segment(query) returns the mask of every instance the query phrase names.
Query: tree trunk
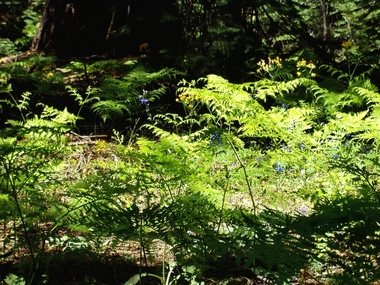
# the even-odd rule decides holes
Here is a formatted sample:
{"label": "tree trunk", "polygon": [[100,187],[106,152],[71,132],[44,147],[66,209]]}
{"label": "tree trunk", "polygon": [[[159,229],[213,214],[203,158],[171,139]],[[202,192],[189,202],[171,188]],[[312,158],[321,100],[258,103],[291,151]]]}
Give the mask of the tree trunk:
{"label": "tree trunk", "polygon": [[141,55],[139,48],[141,44],[148,43],[150,56],[164,57],[173,59],[178,50],[183,30],[175,3],[176,0],[111,0],[107,1],[93,0],[47,0],[38,31],[33,41],[31,50],[54,51],[59,55],[72,56],[108,55],[115,56]]}
{"label": "tree trunk", "polygon": [[48,14],[48,7],[50,7],[50,4],[51,0],[47,0],[46,6],[45,7],[41,18],[39,27],[37,32],[34,38],[30,49],[31,51],[35,51],[39,50],[39,48],[43,46],[47,46],[45,42],[44,44],[46,37],[46,35],[44,35],[44,27],[47,26],[47,22],[49,17]]}
{"label": "tree trunk", "polygon": [[321,4],[322,15],[323,19],[323,37],[324,41],[330,41],[331,37],[330,25],[329,14],[329,6],[326,0],[320,0]]}
{"label": "tree trunk", "polygon": [[106,38],[112,15],[111,5],[104,2],[92,0],[47,0],[45,8],[40,22],[40,26],[31,46],[31,51],[44,50],[54,50],[58,53],[74,55],[87,55],[93,53],[98,53],[104,51]]}

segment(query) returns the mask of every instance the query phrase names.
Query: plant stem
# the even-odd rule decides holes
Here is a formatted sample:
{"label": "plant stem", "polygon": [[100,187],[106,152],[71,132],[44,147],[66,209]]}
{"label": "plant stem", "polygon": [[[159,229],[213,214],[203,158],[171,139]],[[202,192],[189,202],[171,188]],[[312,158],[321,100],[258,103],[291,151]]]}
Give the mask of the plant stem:
{"label": "plant stem", "polygon": [[34,254],[33,248],[30,237],[29,236],[27,227],[26,223],[21,207],[18,197],[16,186],[13,182],[12,184],[12,179],[10,175],[8,167],[4,164],[5,171],[7,175],[8,180],[10,183],[12,194],[11,194],[15,202],[16,206],[17,212],[19,216],[24,234],[28,249],[31,259],[32,265],[29,271],[29,273],[28,284],[32,284],[33,278],[38,266],[37,265]]}
{"label": "plant stem", "polygon": [[[249,181],[245,166],[241,160],[235,148],[231,142],[229,140],[229,144],[230,144],[237,159],[243,170],[244,174],[244,175],[248,189],[252,204],[253,208],[253,215],[255,219],[257,214],[256,211],[256,203],[255,203],[253,195],[253,191],[251,187],[251,183]],[[253,244],[255,248],[256,246],[257,235],[255,234],[253,238]],[[253,271],[254,276],[256,273],[256,266],[254,266]]]}
{"label": "plant stem", "polygon": [[139,281],[140,285],[142,285],[142,266],[143,244],[142,229],[143,225],[142,212],[140,212],[140,219],[139,236],[140,247],[139,254],[140,259],[139,268],[139,272],[140,276]]}
{"label": "plant stem", "polygon": [[229,186],[229,180],[230,176],[229,173],[228,168],[229,167],[225,166],[226,176],[227,182],[225,183],[225,187],[223,187],[223,191],[222,206],[220,212],[219,222],[218,225],[217,232],[219,235],[220,228],[222,223],[223,215],[225,204],[227,190]]}
{"label": "plant stem", "polygon": [[231,142],[229,140],[229,143],[234,153],[234,154],[243,170],[245,179],[250,197],[253,208],[253,212],[256,217],[256,204],[254,200],[253,192],[246,170],[245,166],[241,160],[235,148]]}

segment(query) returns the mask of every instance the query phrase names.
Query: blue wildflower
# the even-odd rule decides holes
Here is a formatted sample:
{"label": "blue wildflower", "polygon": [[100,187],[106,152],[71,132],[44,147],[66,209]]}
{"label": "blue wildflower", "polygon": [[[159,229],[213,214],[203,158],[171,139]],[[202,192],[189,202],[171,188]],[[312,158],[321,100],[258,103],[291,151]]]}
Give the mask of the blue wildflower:
{"label": "blue wildflower", "polygon": [[[138,95],[138,97],[142,105],[149,106],[149,100],[143,97],[143,95]],[[147,91],[145,90],[142,91],[145,93],[147,93]]]}
{"label": "blue wildflower", "polygon": [[335,160],[339,158],[339,155],[335,153],[334,153],[332,157],[333,157],[334,161]]}
{"label": "blue wildflower", "polygon": [[265,159],[262,157],[256,157],[257,162],[259,163]]}
{"label": "blue wildflower", "polygon": [[292,148],[285,145],[284,147],[283,145],[283,150],[285,151],[292,152]]}
{"label": "blue wildflower", "polygon": [[284,170],[284,169],[278,161],[275,166],[276,173],[277,172],[283,172]]}
{"label": "blue wildflower", "polygon": [[141,103],[145,105],[149,105],[149,100],[147,99],[143,99],[142,98]]}
{"label": "blue wildflower", "polygon": [[215,132],[215,133],[211,135],[211,145],[221,144],[222,142],[222,140],[220,136],[219,132]]}
{"label": "blue wildflower", "polygon": [[286,111],[287,110],[285,102],[284,104],[283,102],[281,106],[282,110]]}

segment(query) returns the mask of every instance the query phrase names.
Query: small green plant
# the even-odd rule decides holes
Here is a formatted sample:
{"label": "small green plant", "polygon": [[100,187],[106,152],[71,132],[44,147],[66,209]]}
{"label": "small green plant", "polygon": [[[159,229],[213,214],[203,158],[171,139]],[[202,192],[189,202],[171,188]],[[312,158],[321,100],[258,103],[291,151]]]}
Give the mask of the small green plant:
{"label": "small green plant", "polygon": [[5,284],[6,285],[25,285],[26,283],[24,279],[24,278],[18,276],[14,274],[8,274],[4,280]]}
{"label": "small green plant", "polygon": [[98,97],[94,96],[95,94],[99,94],[100,90],[96,88],[92,88],[91,86],[88,86],[85,93],[85,97],[84,97],[80,94],[79,94],[77,90],[71,86],[67,86],[66,88],[73,97],[75,97],[75,101],[77,101],[79,106],[79,109],[77,113],[77,117],[79,117],[84,106],[92,102],[93,101],[98,101],[101,99]]}
{"label": "small green plant", "polygon": [[6,93],[9,95],[10,99],[4,99],[0,100],[0,103],[4,103],[13,107],[17,108],[23,121],[25,122],[28,114],[30,112],[25,112],[29,107],[30,96],[32,95],[31,92],[25,92],[21,95],[21,99],[17,100],[12,94],[12,89],[11,85],[9,85],[0,93]]}
{"label": "small green plant", "polygon": [[120,118],[127,114],[131,115],[135,118],[141,117],[144,113],[151,119],[151,111],[161,106],[154,106],[154,102],[164,96],[168,89],[168,83],[178,76],[182,76],[184,74],[172,68],[165,68],[158,71],[153,71],[149,70],[144,66],[134,61],[127,61],[122,66],[123,76],[118,77],[106,76],[102,79],[102,83],[99,87],[102,91],[101,97],[102,100],[93,104],[90,108],[105,121]]}
{"label": "small green plant", "polygon": [[14,43],[11,40],[7,39],[1,39],[0,42],[0,56],[8,56],[16,54],[18,50]]}

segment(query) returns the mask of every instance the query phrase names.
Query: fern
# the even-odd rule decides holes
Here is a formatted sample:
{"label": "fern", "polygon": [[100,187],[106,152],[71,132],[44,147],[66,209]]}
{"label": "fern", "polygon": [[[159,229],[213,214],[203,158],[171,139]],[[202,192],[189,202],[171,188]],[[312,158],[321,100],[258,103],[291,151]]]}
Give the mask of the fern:
{"label": "fern", "polygon": [[[202,113],[197,116],[188,117],[194,124],[210,126],[221,126],[227,129],[229,133],[233,133],[237,138],[236,145],[242,146],[241,138],[267,139],[268,138],[276,142],[298,140],[303,133],[310,130],[314,127],[314,122],[309,118],[318,116],[310,107],[306,112],[306,108],[291,108],[287,113],[280,109],[273,109],[267,112],[257,99],[265,101],[268,96],[274,97],[279,100],[279,97],[284,98],[285,94],[293,92],[298,88],[305,86],[312,85],[311,80],[304,78],[299,78],[286,82],[279,82],[267,79],[260,80],[259,82],[242,84],[234,84],[216,75],[210,75],[197,81],[190,82],[182,81],[178,91],[181,94],[186,94],[187,98],[198,98],[203,105],[207,107],[208,112]],[[185,120],[180,120],[182,124],[188,122]],[[197,85],[204,85],[198,89]]]}
{"label": "fern", "polygon": [[41,119],[48,120],[50,119],[53,122],[58,123],[61,127],[65,127],[69,128],[75,125],[79,117],[72,114],[68,112],[67,108],[66,108],[62,111],[60,111],[54,108],[49,106],[45,106],[41,104],[44,108],[40,116]]}
{"label": "fern", "polygon": [[329,108],[331,114],[336,111],[340,112],[343,111],[358,111],[370,108],[375,105],[379,102],[379,96],[377,92],[377,88],[367,79],[359,76],[352,79],[349,83],[346,89],[340,91],[323,88],[316,84],[309,85],[308,88],[314,95],[316,99],[315,102],[319,104],[321,103],[327,108]]}
{"label": "fern", "polygon": [[285,81],[277,81],[269,79],[263,79],[253,83],[247,83],[243,84],[244,88],[250,92],[255,93],[255,97],[265,102],[268,97],[271,97],[278,100],[283,99],[286,94],[293,92],[298,88],[305,85],[311,81],[305,78],[298,78],[293,80]]}
{"label": "fern", "polygon": [[99,100],[99,97],[95,96],[92,95],[97,94],[98,94],[100,90],[97,88],[93,88],[90,86],[87,87],[85,95],[87,96],[83,97],[82,96],[76,89],[71,86],[66,86],[66,88],[71,94],[71,96],[75,97],[75,101],[77,101],[80,107],[77,113],[77,116],[78,118],[84,105],[89,104],[90,102]]}
{"label": "fern", "polygon": [[375,105],[379,105],[380,103],[380,95],[375,88],[369,88],[365,86],[361,87],[353,87],[353,91],[357,93],[363,100],[365,100],[368,106]]}
{"label": "fern", "polygon": [[[361,199],[354,199],[351,197],[343,197],[334,201],[326,200],[319,203],[315,209],[316,213],[305,223],[310,226],[315,230],[316,243],[319,247],[325,249],[325,253],[318,256],[326,262],[333,262],[343,270],[339,272],[330,272],[330,276],[340,280],[340,284],[367,284],[372,281],[378,280],[379,276],[376,264],[378,258],[377,254],[379,237],[378,230],[378,226],[375,222],[378,209],[378,201],[374,202]],[[345,281],[339,279],[345,277]]]}
{"label": "fern", "polygon": [[103,120],[105,122],[108,120],[115,120],[115,119],[123,117],[125,113],[125,112],[129,112],[128,106],[124,103],[112,100],[105,100],[94,103],[91,107],[91,110],[93,110],[95,114],[99,115]]}
{"label": "fern", "polygon": [[345,79],[347,79],[347,84],[350,78],[350,74],[347,73],[342,71],[342,70],[337,68],[330,65],[320,65],[321,70],[322,69],[326,69],[328,73],[329,73],[333,76],[336,76],[338,80]]}
{"label": "fern", "polygon": [[25,114],[25,111],[30,109],[29,108],[30,102],[30,98],[32,94],[31,92],[27,91],[21,94],[21,99],[16,99],[12,94],[12,87],[9,83],[9,85],[3,89],[0,93],[8,93],[10,99],[6,99],[0,100],[0,103],[5,103],[12,107],[13,107],[17,108],[24,122],[26,121],[28,114]]}
{"label": "fern", "polygon": [[[171,113],[164,114],[166,115],[159,114],[154,117],[154,120],[160,120],[162,124],[170,129],[173,128],[175,129],[175,133],[178,134],[180,133],[180,130],[185,130],[188,126],[190,130],[193,126],[198,125],[199,127],[202,123],[196,119],[198,118],[193,118],[188,116],[184,118],[177,114]],[[149,125],[144,125],[148,128],[149,128]]]}
{"label": "fern", "polygon": [[148,129],[155,135],[159,138],[167,138],[171,136],[171,133],[167,131],[163,130],[163,129],[153,125],[148,124],[143,126]]}
{"label": "fern", "polygon": [[156,72],[149,71],[144,65],[138,64],[135,62],[128,62],[124,65],[127,67],[126,74],[121,78],[116,78],[108,76],[103,79],[100,88],[102,91],[101,97],[103,101],[93,104],[92,109],[101,116],[104,121],[118,117],[120,118],[127,113],[130,114],[137,114],[142,112],[141,103],[139,99],[139,95],[143,96],[147,100],[151,103],[163,97],[167,91],[166,82],[184,74],[171,68],[165,68]]}

